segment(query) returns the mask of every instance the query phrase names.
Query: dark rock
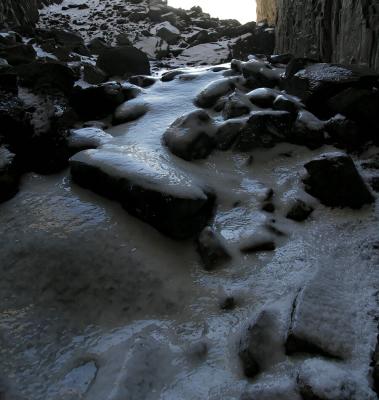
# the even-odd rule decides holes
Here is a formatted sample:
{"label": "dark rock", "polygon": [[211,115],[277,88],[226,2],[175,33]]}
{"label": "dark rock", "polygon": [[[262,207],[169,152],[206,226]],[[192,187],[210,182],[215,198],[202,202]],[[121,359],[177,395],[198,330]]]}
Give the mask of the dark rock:
{"label": "dark rock", "polygon": [[174,80],[176,76],[186,73],[184,71],[175,69],[177,70],[175,70],[169,71],[164,73],[161,78],[161,81],[164,82],[168,82]]}
{"label": "dark rock", "polygon": [[352,87],[344,90],[328,100],[327,104],[329,109],[334,113],[338,113],[343,115],[349,119],[358,123],[364,129],[366,138],[373,138],[379,141],[379,120],[378,116],[379,104],[379,90],[375,89],[364,89]]}
{"label": "dark rock", "polygon": [[145,88],[153,85],[156,81],[156,79],[150,76],[140,75],[136,75],[138,76],[133,76],[129,78],[129,82],[140,87]]}
{"label": "dark rock", "polygon": [[294,123],[292,131],[288,137],[288,142],[296,144],[306,146],[311,149],[315,149],[320,147],[324,144],[326,140],[325,129],[325,123],[319,119],[311,113],[305,110],[301,110],[298,114]]}
{"label": "dark rock", "polygon": [[369,204],[375,201],[373,197],[356,168],[353,161],[349,156],[339,153],[333,153],[331,154],[326,154],[305,164],[305,168],[308,173],[308,177],[304,180],[306,191],[313,196],[319,199],[323,204],[333,207],[350,207],[355,209],[360,208],[365,204]]}
{"label": "dark rock", "polygon": [[207,223],[213,212],[214,196],[206,192],[194,182],[193,178],[177,168],[169,164],[156,153],[142,154],[142,152],[128,152],[122,153],[98,149],[78,153],[71,160],[71,173],[75,182],[100,194],[118,200],[129,213],[150,224],[163,233],[175,239],[187,239],[199,233]]}
{"label": "dark rock", "polygon": [[299,222],[306,220],[314,210],[313,207],[305,203],[304,201],[297,199],[293,205],[291,207],[286,216],[286,218]]}
{"label": "dark rock", "polygon": [[325,126],[325,130],[328,134],[332,143],[338,147],[351,151],[357,150],[368,138],[367,131],[363,129],[359,129],[358,125],[353,121],[346,118],[341,115],[337,115],[326,122]]}
{"label": "dark rock", "polygon": [[0,142],[7,144],[12,152],[17,152],[20,148],[26,144],[33,134],[33,130],[31,125],[30,116],[25,110],[25,106],[22,101],[12,94],[6,94],[2,93],[0,99],[0,125],[1,129],[0,138]]}
{"label": "dark rock", "polygon": [[376,176],[371,178],[370,179],[369,181],[370,185],[375,192],[379,193],[379,176]]}
{"label": "dark rock", "polygon": [[167,129],[163,136],[163,142],[169,149],[175,155],[189,161],[191,160],[204,158],[208,156],[216,146],[215,138],[216,128],[214,122],[206,112],[202,110],[196,110],[179,118]]}
{"label": "dark rock", "polygon": [[18,66],[17,71],[22,85],[38,91],[45,90],[49,92],[52,90],[57,90],[67,94],[71,92],[76,79],[75,75],[72,69],[64,64],[59,62],[53,61],[45,62],[47,61],[36,61],[32,63]]}
{"label": "dark rock", "polygon": [[284,339],[280,330],[278,320],[278,316],[275,310],[267,309],[260,312],[254,321],[249,326],[239,344],[239,354],[242,364],[245,376],[249,378],[253,378],[269,366],[276,354],[284,354]]}
{"label": "dark rock", "polygon": [[235,309],[236,305],[237,305],[236,302],[235,298],[230,296],[228,297],[227,297],[221,301],[220,306],[221,310],[228,311]]}
{"label": "dark rock", "polygon": [[291,131],[293,123],[293,117],[290,113],[283,111],[260,111],[252,113],[245,126],[241,129],[234,146],[237,150],[244,151],[249,151],[259,147],[271,147],[279,142],[286,141]]}
{"label": "dark rock", "polygon": [[34,61],[36,57],[36,53],[32,45],[28,44],[17,43],[17,44],[9,46],[0,46],[0,57],[1,57],[7,60],[9,64],[14,65],[26,64]]}
{"label": "dark rock", "polygon": [[247,96],[252,103],[259,107],[264,108],[269,108],[273,107],[273,104],[276,98],[280,95],[281,95],[281,92],[275,89],[267,88],[262,87],[262,88],[255,89],[248,93],[247,92]]}
{"label": "dark rock", "polygon": [[274,68],[271,64],[260,59],[256,58],[243,63],[241,67],[243,76],[249,81],[251,82],[251,86],[254,88],[262,87],[273,88],[279,85],[281,77],[282,70]]}
{"label": "dark rock", "polygon": [[237,118],[243,115],[249,114],[251,108],[251,104],[248,97],[238,92],[236,92],[229,96],[224,106],[222,114],[225,119]]}
{"label": "dark rock", "polygon": [[99,84],[103,83],[107,80],[107,76],[105,72],[95,66],[91,64],[84,64],[83,69],[83,78],[87,83],[94,84]]}
{"label": "dark rock", "polygon": [[265,201],[262,205],[262,210],[269,213],[274,213],[275,209],[275,206],[273,202],[271,201]]}
{"label": "dark rock", "polygon": [[224,264],[229,261],[231,257],[226,249],[222,239],[212,228],[206,227],[200,234],[197,240],[197,249],[200,255],[206,269],[208,270],[212,270]]}
{"label": "dark rock", "polygon": [[110,46],[101,38],[100,37],[96,37],[89,42],[88,47],[92,53],[98,55],[104,51],[110,49]]}
{"label": "dark rock", "polygon": [[284,95],[278,95],[274,101],[272,106],[274,110],[291,112],[289,113],[293,114],[297,114],[299,106],[298,103]]}
{"label": "dark rock", "polygon": [[216,145],[218,149],[224,151],[230,149],[238,136],[240,131],[245,126],[245,121],[238,119],[233,120],[229,120],[219,125],[215,137]]}
{"label": "dark rock", "polygon": [[282,80],[282,86],[288,93],[299,97],[307,106],[310,110],[322,115],[327,113],[327,101],[334,96],[346,89],[353,87],[361,89],[371,88],[377,81],[379,75],[372,71],[356,68],[333,64],[321,63],[316,63],[298,71],[294,75]]}
{"label": "dark rock", "polygon": [[208,108],[214,106],[219,98],[226,95],[235,89],[236,85],[236,80],[233,78],[223,78],[212,82],[208,85],[196,96],[195,101],[195,105],[202,108]]}
{"label": "dark rock", "polygon": [[1,146],[0,149],[0,203],[5,201],[13,197],[17,193],[19,184],[20,174],[16,162],[16,156],[3,146]]}
{"label": "dark rock", "polygon": [[269,239],[262,239],[262,241],[259,237],[257,240],[253,240],[252,242],[241,247],[241,252],[246,253],[252,253],[261,252],[272,251],[276,249],[276,247],[275,242]]}
{"label": "dark rock", "polygon": [[121,46],[103,50],[99,56],[97,62],[97,66],[111,76],[121,76],[123,77],[135,75],[150,75],[150,65],[146,54],[134,47],[130,46]]}
{"label": "dark rock", "polygon": [[74,89],[70,101],[72,106],[79,115],[81,117],[85,120],[103,118],[112,113],[115,109],[118,106],[124,102],[125,98],[122,87],[119,83],[111,82],[95,86],[84,88],[77,86]]}

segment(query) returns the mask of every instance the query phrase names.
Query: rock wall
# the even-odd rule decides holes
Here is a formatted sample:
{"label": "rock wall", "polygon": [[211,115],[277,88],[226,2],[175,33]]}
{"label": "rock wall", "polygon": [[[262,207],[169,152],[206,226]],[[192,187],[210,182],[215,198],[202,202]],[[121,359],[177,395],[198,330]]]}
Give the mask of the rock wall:
{"label": "rock wall", "polygon": [[60,3],[63,0],[0,0],[0,27],[9,27],[23,25],[33,25],[37,22],[38,18],[38,9],[44,4]]}
{"label": "rock wall", "polygon": [[[326,61],[346,63],[362,64],[379,70],[379,0],[257,0],[257,10],[260,19],[276,20],[276,51],[281,53],[290,52],[298,56],[307,56]],[[272,10],[275,1],[277,9],[276,18]]]}

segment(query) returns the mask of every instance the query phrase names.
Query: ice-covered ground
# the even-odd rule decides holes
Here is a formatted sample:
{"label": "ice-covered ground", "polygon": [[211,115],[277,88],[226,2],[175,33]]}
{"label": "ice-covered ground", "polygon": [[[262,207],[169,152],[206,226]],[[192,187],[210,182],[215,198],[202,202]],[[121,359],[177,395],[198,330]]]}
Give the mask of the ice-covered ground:
{"label": "ice-covered ground", "polygon": [[[211,272],[205,271],[191,241],[175,242],[128,214],[117,204],[80,188],[71,182],[68,172],[49,177],[32,174],[25,176],[20,194],[0,207],[0,375],[13,394],[9,399],[49,400],[232,399],[298,399],[297,382],[310,382],[322,399],[374,399],[370,374],[371,355],[376,343],[377,289],[379,282],[377,250],[379,237],[377,212],[370,206],[357,211],[326,208],[304,192],[301,180],[304,163],[321,153],[335,150],[326,147],[313,151],[295,145],[279,145],[271,149],[246,153],[216,152],[204,161],[186,162],[170,154],[161,144],[161,138],[167,127],[179,116],[194,109],[193,99],[208,84],[223,75],[204,68],[195,68],[169,82],[157,81],[134,101],[148,103],[148,112],[138,120],[107,130],[114,138],[110,146],[116,146],[119,152],[133,150],[158,155],[171,165],[189,171],[216,191],[218,207],[212,225],[222,235],[233,258],[224,267]],[[238,355],[240,341],[248,324],[253,322],[263,309],[271,309],[279,316],[274,334],[285,331],[292,312],[296,316],[294,329],[304,330],[332,352],[343,352],[343,360],[307,354],[286,356],[281,346],[269,346],[262,373],[252,380],[244,376]],[[241,244],[260,232],[266,223],[285,234],[277,239],[276,251],[247,254],[239,252]],[[301,197],[316,208],[310,219],[302,223],[290,222],[285,216],[291,200]],[[274,215],[261,211],[261,201],[272,187],[276,211]],[[219,306],[228,296],[235,299],[236,307],[228,312]],[[296,310],[292,309],[296,296],[298,300]]]}

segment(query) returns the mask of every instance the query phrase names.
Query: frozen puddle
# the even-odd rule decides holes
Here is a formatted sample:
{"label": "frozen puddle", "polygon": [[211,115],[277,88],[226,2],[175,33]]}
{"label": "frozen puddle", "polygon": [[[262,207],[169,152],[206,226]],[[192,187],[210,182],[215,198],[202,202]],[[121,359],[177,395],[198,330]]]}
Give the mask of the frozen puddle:
{"label": "frozen puddle", "polygon": [[[119,168],[112,154],[151,154],[139,168],[148,172],[147,181],[163,168],[174,180],[161,182],[173,196],[181,185],[171,187],[171,182],[187,182],[184,189],[189,198],[205,197],[204,187],[210,188],[217,198],[217,210],[210,224],[224,239],[232,259],[222,268],[207,273],[200,261],[192,241],[175,241],[164,236],[151,226],[125,212],[120,205],[73,184],[68,171],[59,175],[46,177],[31,174],[25,177],[20,194],[0,206],[0,295],[0,392],[9,393],[5,399],[51,400],[230,399],[297,400],[304,396],[309,385],[320,399],[373,399],[370,364],[377,333],[377,314],[376,291],[379,283],[377,243],[379,239],[377,215],[371,205],[357,211],[326,208],[304,192],[301,180],[305,162],[333,148],[313,150],[293,145],[279,145],[271,149],[244,153],[215,151],[207,160],[187,162],[172,155],[161,145],[161,137],[169,125],[179,116],[195,109],[193,99],[208,84],[223,75],[204,69],[191,69],[171,82],[158,82],[139,97],[150,106],[148,112],[138,120],[107,130],[115,138],[104,145],[115,164],[104,168]],[[240,247],[268,226],[273,233],[277,250],[242,254]],[[289,206],[297,197],[305,200],[316,209],[307,221],[299,223],[285,219]],[[246,378],[240,356],[242,340],[246,335],[250,353],[256,357],[260,372],[253,378]],[[275,214],[269,214],[260,209],[269,189],[274,189]]]}

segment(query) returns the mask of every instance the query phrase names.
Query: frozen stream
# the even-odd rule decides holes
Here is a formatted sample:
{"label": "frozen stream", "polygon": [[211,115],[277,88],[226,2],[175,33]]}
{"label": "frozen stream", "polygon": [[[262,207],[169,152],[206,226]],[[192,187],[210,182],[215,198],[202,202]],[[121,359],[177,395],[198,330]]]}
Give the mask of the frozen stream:
{"label": "frozen stream", "polygon": [[[377,333],[375,318],[377,314],[376,291],[379,283],[378,260],[372,249],[379,239],[377,214],[372,206],[358,211],[328,209],[305,193],[301,181],[304,163],[317,155],[336,149],[324,148],[313,151],[295,145],[282,145],[252,153],[216,152],[206,160],[188,163],[169,154],[161,145],[161,135],[178,116],[194,109],[193,98],[205,86],[223,74],[195,68],[171,82],[158,82],[132,101],[148,103],[149,111],[141,119],[108,130],[115,138],[112,144],[121,151],[133,149],[162,157],[174,165],[188,170],[215,190],[218,206],[213,225],[225,239],[233,258],[224,268],[211,272],[204,271],[192,242],[175,242],[165,237],[148,225],[127,214],[119,205],[74,185],[70,180],[69,172],[47,177],[31,174],[25,177],[20,194],[0,207],[0,376],[14,394],[10,399],[37,400],[150,400],[241,399],[242,393],[253,393],[249,399],[299,399],[295,387],[297,370],[305,363],[313,363],[310,356],[287,357],[274,350],[264,372],[252,381],[244,377],[238,356],[238,344],[247,325],[264,307],[274,307],[284,320],[290,315],[294,298],[308,282],[316,280],[323,289],[323,308],[316,303],[310,305],[311,312],[318,317],[327,309],[329,313],[317,329],[329,331],[331,314],[336,322],[336,334],[342,343],[353,343],[349,357],[344,362],[327,360],[329,368],[345,371],[358,387],[355,399],[374,399],[375,395],[370,389],[369,367]],[[239,250],[239,243],[260,230],[268,222],[284,233],[275,251],[243,255]],[[304,198],[316,208],[310,219],[303,223],[290,222],[285,216],[288,205],[296,197]],[[270,187],[274,189],[276,211],[273,215],[260,211],[261,202]],[[235,298],[236,308],[228,312],[219,306],[227,296]],[[349,330],[338,331],[348,320]],[[309,367],[319,374],[317,362]]]}

